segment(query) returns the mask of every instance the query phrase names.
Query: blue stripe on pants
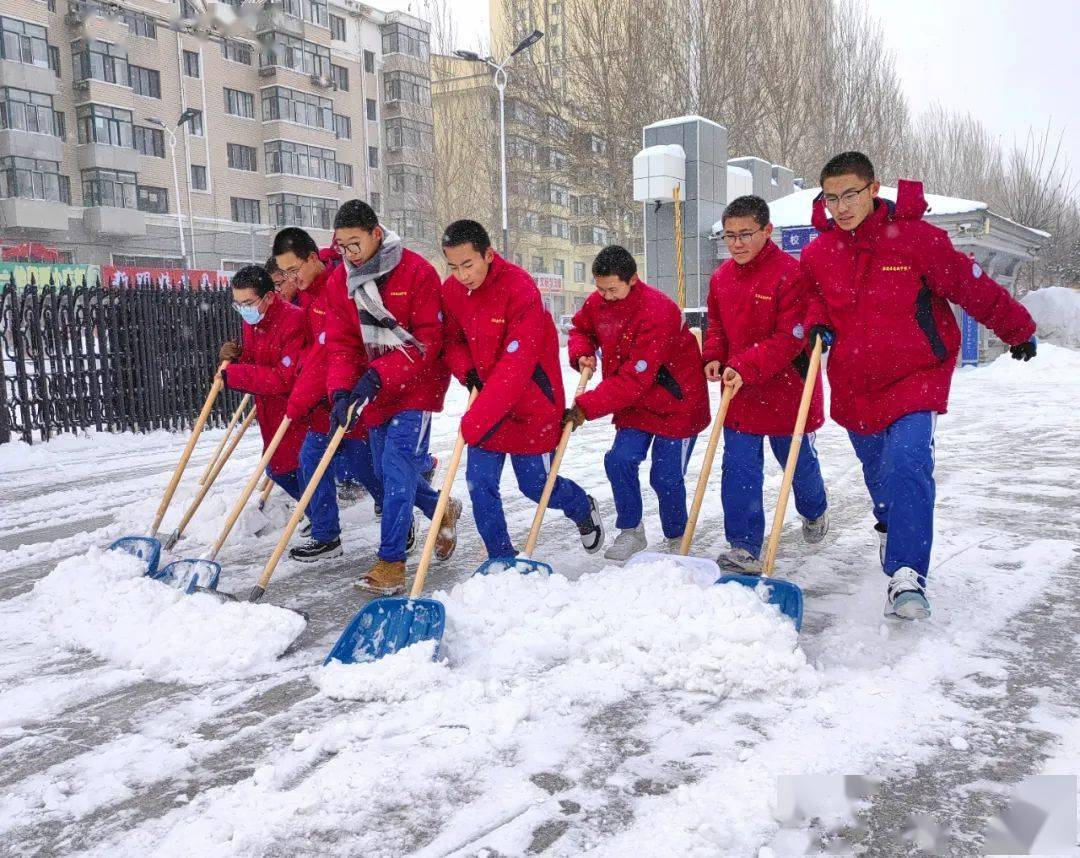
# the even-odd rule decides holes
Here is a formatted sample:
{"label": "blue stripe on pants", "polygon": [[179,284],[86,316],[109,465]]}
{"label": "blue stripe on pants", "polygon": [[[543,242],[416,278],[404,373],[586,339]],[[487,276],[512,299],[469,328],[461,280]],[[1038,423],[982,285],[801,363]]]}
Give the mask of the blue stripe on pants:
{"label": "blue stripe on pants", "polygon": [[605,469],[612,486],[617,515],[616,526],[620,529],[633,529],[641,523],[643,509],[638,471],[651,446],[652,456],[650,483],[657,495],[663,532],[666,538],[682,537],[687,521],[685,471],[697,437],[674,439],[629,428],[617,430],[613,446],[605,456]]}
{"label": "blue stripe on pants", "polygon": [[439,495],[420,475],[423,468],[429,466],[430,412],[407,410],[399,413],[380,426],[369,431],[375,473],[383,487],[381,539],[378,557],[389,562],[405,561],[407,555],[406,548],[407,535],[412,522],[412,506],[417,505],[429,519],[433,518]]}
{"label": "blue stripe on pants", "polygon": [[863,469],[864,479],[873,501],[875,518],[886,526],[888,533],[884,570],[889,576],[902,567],[914,568],[924,586],[928,570],[933,538],[933,520],[936,491],[934,476],[934,435],[936,414],[924,410],[903,416],[879,433],[869,434],[849,433],[849,437]]}
{"label": "blue stripe on pants", "polygon": [[[470,446],[468,450],[467,480],[475,522],[490,557],[511,557],[517,554],[509,537],[500,492],[500,481],[507,454]],[[510,454],[511,462],[521,492],[532,501],[539,502],[549,473],[551,454]],[[551,508],[561,510],[565,516],[576,523],[587,519],[590,514],[590,505],[585,491],[574,482],[560,476],[556,478],[549,504]]]}
{"label": "blue stripe on pants", "polygon": [[[764,460],[763,449],[765,436],[742,432],[725,427],[722,463],[721,495],[724,514],[725,538],[732,547],[745,549],[756,558],[760,557],[764,539],[765,519],[763,504]],[[814,443],[815,438],[812,432],[804,438],[799,450],[792,486],[797,511],[806,518],[814,519],[822,516],[827,508],[827,498]],[[772,453],[781,467],[785,467],[791,443],[791,436],[769,436]]]}

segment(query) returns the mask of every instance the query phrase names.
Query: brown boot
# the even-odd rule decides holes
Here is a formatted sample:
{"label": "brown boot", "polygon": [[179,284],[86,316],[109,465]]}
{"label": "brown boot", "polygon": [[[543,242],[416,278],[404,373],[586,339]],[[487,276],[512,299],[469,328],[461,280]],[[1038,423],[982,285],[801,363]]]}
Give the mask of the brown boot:
{"label": "brown boot", "polygon": [[457,523],[461,515],[463,507],[461,501],[451,497],[444,512],[436,540],[434,553],[437,560],[444,561],[450,559],[456,549],[457,539]]}
{"label": "brown boot", "polygon": [[377,559],[372,568],[358,579],[353,585],[356,589],[382,596],[391,596],[403,593],[405,589],[406,573],[406,565],[404,561],[397,561],[393,562]]}

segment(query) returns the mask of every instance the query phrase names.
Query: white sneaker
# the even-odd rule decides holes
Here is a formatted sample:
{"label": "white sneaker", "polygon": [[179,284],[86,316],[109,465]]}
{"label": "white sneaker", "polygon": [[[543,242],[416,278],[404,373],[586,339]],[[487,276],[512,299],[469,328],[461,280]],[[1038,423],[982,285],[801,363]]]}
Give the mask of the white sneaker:
{"label": "white sneaker", "polygon": [[908,620],[926,619],[931,615],[930,607],[922,587],[919,583],[917,573],[909,567],[902,567],[891,576],[887,590],[887,601],[884,613],[885,617],[894,616]]}
{"label": "white sneaker", "polygon": [[604,553],[605,558],[618,562],[624,562],[637,553],[646,549],[647,541],[643,525],[639,525],[632,529],[621,529],[612,544]]}
{"label": "white sneaker", "polygon": [[762,563],[748,551],[742,548],[731,548],[717,556],[717,562],[722,570],[739,574],[761,575],[763,567]]}
{"label": "white sneaker", "polygon": [[671,538],[665,538],[654,546],[652,550],[659,553],[678,555],[681,549],[682,536]]}
{"label": "white sneaker", "polygon": [[809,544],[818,544],[824,539],[829,530],[830,522],[830,517],[827,509],[822,515],[815,519],[810,519],[800,516],[802,520],[802,532],[805,542]]}
{"label": "white sneaker", "polygon": [[883,526],[880,522],[875,524],[874,528],[879,540],[879,559],[882,566],[884,568],[887,543],[887,532],[884,525]]}

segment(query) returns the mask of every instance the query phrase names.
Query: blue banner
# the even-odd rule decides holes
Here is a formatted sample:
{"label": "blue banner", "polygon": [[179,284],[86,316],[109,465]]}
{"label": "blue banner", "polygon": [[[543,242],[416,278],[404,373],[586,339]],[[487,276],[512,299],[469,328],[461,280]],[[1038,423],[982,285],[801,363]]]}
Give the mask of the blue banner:
{"label": "blue banner", "polygon": [[977,366],[979,362],[980,326],[978,322],[965,311],[961,310],[961,332],[962,336],[961,357],[961,366]]}
{"label": "blue banner", "polygon": [[818,235],[817,230],[810,226],[785,228],[781,232],[781,246],[784,251],[790,253],[798,253]]}

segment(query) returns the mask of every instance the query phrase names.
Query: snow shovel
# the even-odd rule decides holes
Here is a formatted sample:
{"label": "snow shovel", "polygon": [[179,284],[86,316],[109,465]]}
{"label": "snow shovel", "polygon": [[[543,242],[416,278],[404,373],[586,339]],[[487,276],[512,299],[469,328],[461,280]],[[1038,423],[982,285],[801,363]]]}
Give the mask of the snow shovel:
{"label": "snow shovel", "polygon": [[[513,568],[524,575],[536,572],[551,575],[554,569],[547,563],[533,559],[532,555],[538,540],[540,530],[569,440],[574,428],[571,423],[567,423],[550,465],[547,478],[529,533],[523,554],[509,558],[490,558],[482,563],[474,574],[481,575]],[[575,399],[584,392],[593,372],[592,367],[586,367],[581,373],[579,383],[575,393]]]}
{"label": "snow shovel", "polygon": [[795,470],[821,361],[821,343],[819,338],[812,352],[780,491],[764,559],[762,575],[726,574],[717,580],[717,584],[736,582],[750,587],[765,586],[769,592],[768,601],[793,620],[797,631],[801,629],[804,604],[803,593],[795,583],[772,578],[778,547]]}
{"label": "snow shovel", "polygon": [[148,536],[127,536],[117,539],[109,546],[109,550],[119,550],[133,555],[146,562],[147,566],[146,574],[151,575],[157,572],[161,550],[161,544],[157,537],[161,523],[211,411],[218,395],[223,387],[221,372],[228,368],[230,361],[224,361],[220,365],[203,406],[192,430],[191,434],[157,510]]}
{"label": "snow shovel", "polygon": [[241,424],[239,430],[231,439],[223,454],[215,462],[207,480],[191,503],[177,526],[164,543],[165,549],[172,549],[180,539],[183,533],[213,485],[216,479],[243,437],[254,418],[257,410],[252,408]]}
{"label": "snow shovel", "polygon": [[[439,645],[445,629],[445,607],[437,600],[419,598],[424,586],[442,519],[449,502],[452,485],[464,450],[465,442],[460,430],[448,465],[409,597],[382,597],[371,600],[350,621],[326,658],[324,665],[335,659],[345,664],[374,661],[413,644],[428,640],[436,641],[432,658],[438,658]],[[474,389],[469,399],[469,405],[474,403],[477,393]]]}
{"label": "snow shovel", "polygon": [[288,430],[291,421],[286,417],[282,421],[233,507],[216,541],[208,553],[199,558],[186,558],[171,563],[158,573],[155,577],[188,593],[215,591],[221,571],[220,564],[216,562],[217,556],[252,494],[259,480]]}
{"label": "snow shovel", "polygon": [[217,447],[207,463],[203,472],[198,481],[200,486],[205,484],[214,466],[221,454],[234,428],[241,418],[251,399],[251,394],[245,394],[233,414]]}

